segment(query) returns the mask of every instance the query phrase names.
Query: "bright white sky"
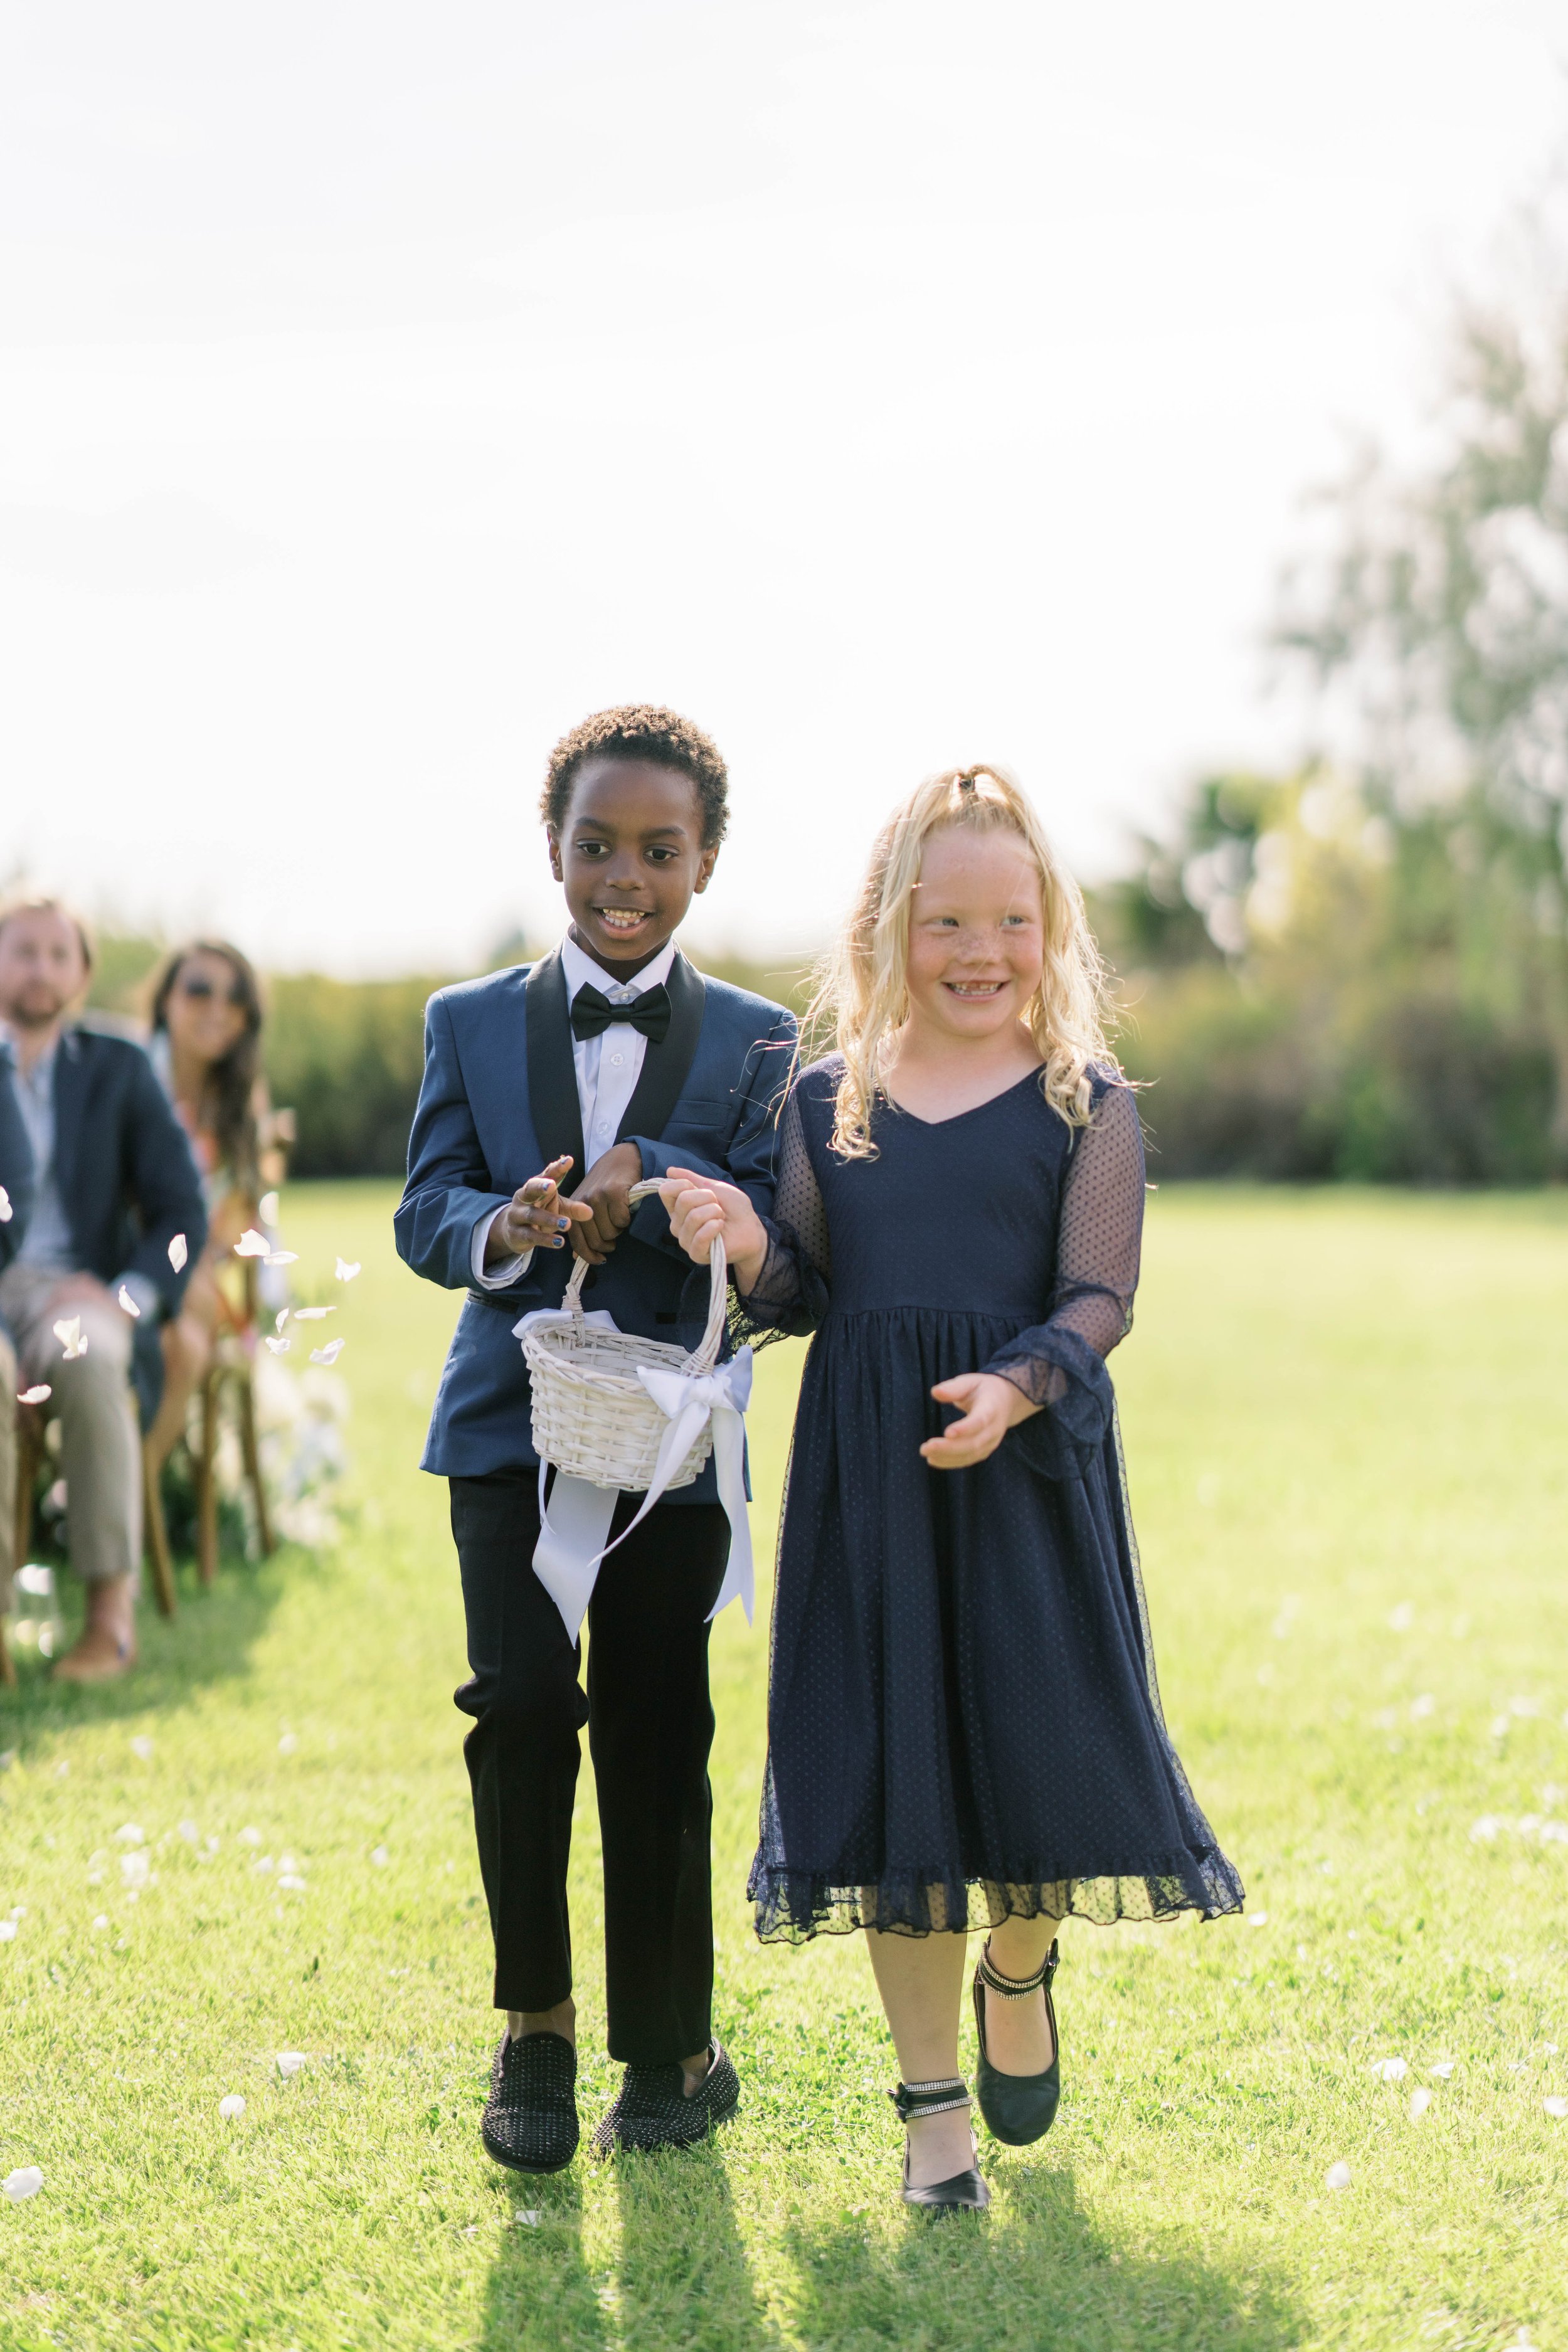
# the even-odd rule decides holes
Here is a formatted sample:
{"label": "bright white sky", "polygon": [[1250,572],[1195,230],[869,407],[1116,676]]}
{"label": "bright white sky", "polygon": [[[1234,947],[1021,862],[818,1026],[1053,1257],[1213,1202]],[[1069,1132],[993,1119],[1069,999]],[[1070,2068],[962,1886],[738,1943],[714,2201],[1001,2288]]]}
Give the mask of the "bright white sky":
{"label": "bright white sky", "polygon": [[1164,1],[952,0],[282,0],[244,10],[203,0],[13,0],[0,17],[0,861],[126,919],[225,929],[270,964],[366,971],[465,966],[511,926],[556,927],[533,804],[548,746],[588,709],[639,698],[673,702],[717,736],[734,777],[734,827],[693,939],[777,952],[814,945],[847,898],[875,822],[930,768],[989,756],[1018,768],[1079,869],[1095,874],[1195,767],[1289,756],[1301,717],[1265,699],[1258,637],[1305,488],[1338,469],[1351,428],[1409,446],[1420,416],[1440,295],[1559,147],[1568,29],[1556,0]]}

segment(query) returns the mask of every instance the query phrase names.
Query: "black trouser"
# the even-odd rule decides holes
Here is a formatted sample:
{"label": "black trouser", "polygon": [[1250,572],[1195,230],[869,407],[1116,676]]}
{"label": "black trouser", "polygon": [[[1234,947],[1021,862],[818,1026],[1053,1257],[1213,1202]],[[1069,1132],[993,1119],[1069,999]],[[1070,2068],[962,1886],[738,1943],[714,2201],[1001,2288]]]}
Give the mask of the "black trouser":
{"label": "black trouser", "polygon": [[[573,1988],[566,1873],[582,1726],[587,1721],[597,1789],[603,1849],[608,2051],[618,2061],[658,2064],[698,2053],[710,2040],[712,1973],[709,1756],[714,1725],[708,1686],[709,1612],[718,1595],[728,1555],[730,1526],[721,1505],[661,1503],[601,1568],[588,1615],[590,1640],[586,1697],[577,1679],[581,1655],[531,1565],[539,1530],[536,1472],[521,1470],[450,1481],[452,1526],[460,1560],[471,1677],[455,1695],[457,1706],[475,1718],[464,1746],[473,1792],[478,1847],[496,1948],[495,2006],[539,2011],[563,2001]],[[617,1503],[613,1535],[635,1514],[636,1497]]]}

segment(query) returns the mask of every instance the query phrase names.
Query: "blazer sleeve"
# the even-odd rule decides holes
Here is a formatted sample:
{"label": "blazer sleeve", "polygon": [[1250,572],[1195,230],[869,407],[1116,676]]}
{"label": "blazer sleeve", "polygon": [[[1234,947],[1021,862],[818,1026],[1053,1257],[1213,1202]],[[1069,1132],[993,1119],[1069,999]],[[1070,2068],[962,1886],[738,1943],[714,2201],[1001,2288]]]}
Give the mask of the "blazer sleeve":
{"label": "blazer sleeve", "polygon": [[[773,1207],[778,1117],[787,1091],[798,1029],[794,1014],[779,1007],[771,1031],[749,1048],[738,1087],[739,1113],[722,1159],[709,1160],[658,1139],[629,1138],[640,1150],[644,1181],[663,1179],[675,1165],[741,1187],[763,1216],[770,1215]],[[635,1238],[684,1258],[685,1253],[672,1238],[663,1203],[654,1196],[637,1206],[629,1229]]]}
{"label": "blazer sleeve", "polygon": [[410,1138],[406,1183],[394,1219],[397,1252],[415,1273],[449,1289],[468,1288],[472,1278],[470,1255],[475,1224],[510,1203],[511,1193],[496,1192],[481,1148],[468,1096],[447,1006],[436,995],[426,1007],[425,1069]]}
{"label": "blazer sleeve", "polygon": [[[137,1213],[141,1234],[128,1265],[121,1269],[120,1279],[133,1275],[143,1277],[157,1292],[165,1318],[176,1313],[195,1265],[206,1243],[207,1218],[201,1182],[186,1136],[167,1101],[149,1059],[138,1051],[132,1065],[127,1108],[125,1144],[131,1197]],[[186,1261],[179,1272],[170,1264],[169,1246],[177,1234],[186,1238]]]}
{"label": "blazer sleeve", "polygon": [[7,1218],[0,1207],[0,1272],[15,1260],[26,1235],[33,1206],[35,1181],[31,1150],[13,1087],[9,1057],[0,1055],[0,1189],[4,1190],[11,1212]]}

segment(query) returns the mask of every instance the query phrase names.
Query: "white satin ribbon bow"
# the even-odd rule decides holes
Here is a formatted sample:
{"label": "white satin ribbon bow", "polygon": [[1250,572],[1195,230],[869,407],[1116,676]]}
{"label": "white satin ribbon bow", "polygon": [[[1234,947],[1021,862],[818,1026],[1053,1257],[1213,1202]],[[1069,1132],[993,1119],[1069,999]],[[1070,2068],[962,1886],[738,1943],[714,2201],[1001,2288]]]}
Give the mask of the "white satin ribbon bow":
{"label": "white satin ribbon bow", "polygon": [[[576,1643],[603,1559],[628,1536],[658,1501],[710,1415],[713,1423],[713,1456],[720,1498],[731,1521],[731,1538],[726,1573],[709,1621],[739,1596],[749,1625],[753,1616],[754,1572],[744,1485],[744,1414],[752,1387],[752,1349],[746,1349],[706,1376],[638,1366],[638,1377],[667,1419],[651,1484],[637,1514],[612,1544],[606,1540],[620,1492],[557,1472],[545,1507],[546,1464],[540,1466],[541,1532],[533,1559],[534,1571],[556,1604],[570,1641]],[[608,1315],[595,1311],[586,1319],[615,1329]],[[518,1336],[535,1318],[531,1314],[513,1328]],[[535,1310],[542,1318],[558,1310]]]}

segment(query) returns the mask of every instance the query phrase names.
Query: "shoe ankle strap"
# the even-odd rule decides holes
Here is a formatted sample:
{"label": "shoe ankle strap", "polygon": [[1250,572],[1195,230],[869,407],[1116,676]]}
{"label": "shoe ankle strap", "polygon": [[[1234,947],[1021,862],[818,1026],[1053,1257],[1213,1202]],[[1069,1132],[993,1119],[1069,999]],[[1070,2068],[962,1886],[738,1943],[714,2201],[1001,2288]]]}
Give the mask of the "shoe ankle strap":
{"label": "shoe ankle strap", "polygon": [[1015,2000],[1028,1996],[1043,1986],[1049,1987],[1059,1963],[1057,1940],[1053,1939],[1049,1951],[1038,1969],[1025,1979],[1014,1979],[1005,1976],[995,1968],[989,1956],[989,1941],[982,1949],[978,1963],[978,1973],[983,1982],[1003,1999]]}
{"label": "shoe ankle strap", "polygon": [[963,2078],[955,2077],[939,2082],[910,2084],[901,2083],[888,2094],[902,2122],[958,2109],[967,2109],[971,2103],[971,2093]]}

